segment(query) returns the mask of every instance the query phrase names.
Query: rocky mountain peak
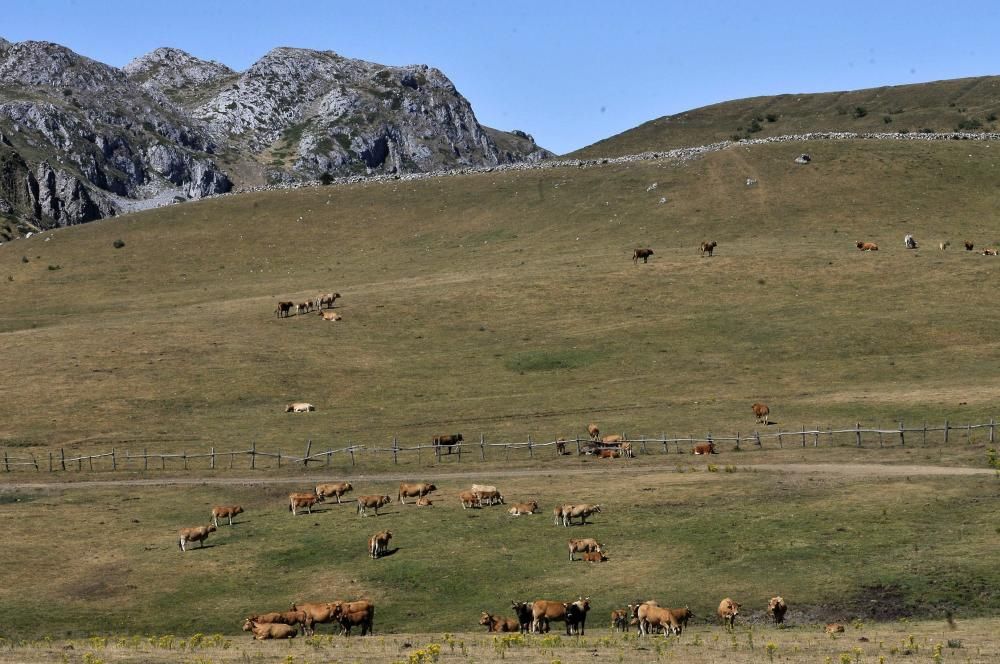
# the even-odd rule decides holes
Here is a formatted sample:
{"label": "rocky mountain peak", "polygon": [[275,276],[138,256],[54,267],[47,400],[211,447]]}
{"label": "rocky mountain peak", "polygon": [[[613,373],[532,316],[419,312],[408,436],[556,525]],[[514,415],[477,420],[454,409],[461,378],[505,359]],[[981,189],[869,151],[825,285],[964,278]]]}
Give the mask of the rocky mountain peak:
{"label": "rocky mountain peak", "polygon": [[154,89],[171,96],[186,89],[214,84],[233,76],[237,73],[225,65],[215,61],[202,60],[182,50],[168,47],[161,47],[128,63],[123,69],[130,80],[148,89]]}
{"label": "rocky mountain peak", "polygon": [[122,71],[80,55],[61,45],[43,41],[25,41],[12,44],[8,42],[6,47],[0,51],[0,81],[8,85],[61,87],[76,90],[100,91],[119,86],[126,80]]}

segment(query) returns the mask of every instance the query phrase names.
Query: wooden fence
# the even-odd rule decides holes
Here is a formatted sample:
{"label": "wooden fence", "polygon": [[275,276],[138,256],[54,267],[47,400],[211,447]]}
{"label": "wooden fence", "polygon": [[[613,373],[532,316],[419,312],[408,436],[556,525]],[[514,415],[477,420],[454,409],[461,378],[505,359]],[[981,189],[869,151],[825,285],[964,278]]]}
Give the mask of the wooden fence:
{"label": "wooden fence", "polygon": [[[313,452],[313,442],[308,440],[302,456],[257,449],[255,442],[246,450],[218,451],[213,447],[206,453],[150,453],[145,448],[141,453],[113,448],[109,452],[89,455],[67,456],[64,449],[48,453],[47,457],[13,456],[5,448],[2,461],[4,471],[23,469],[49,472],[95,470],[95,460],[98,470],[165,470],[178,468],[189,469],[189,462],[198,462],[198,467],[205,469],[234,469],[237,458],[248,460],[246,468],[258,469],[258,458],[274,461],[277,467],[299,465],[307,470],[311,464],[329,468],[335,458],[350,458],[350,468],[357,466],[359,457],[391,457],[395,465],[408,454],[420,464],[426,459],[442,463],[452,459],[461,464],[463,457],[478,461],[510,460],[512,451],[532,460],[538,454],[584,453],[593,441],[581,438],[535,442],[529,435],[525,442],[490,442],[481,434],[478,441],[466,441],[450,446],[420,445],[402,446],[396,437],[388,447],[353,445]],[[837,429],[816,427],[760,432],[756,430],[745,435],[716,436],[709,432],[704,436],[669,437],[664,432],[658,437],[629,437],[625,432],[621,434],[623,441],[631,443],[635,454],[680,454],[689,452],[698,443],[712,443],[721,450],[728,445],[735,451],[791,446],[844,445],[890,447],[918,444],[947,444],[963,434],[967,443],[974,443],[976,434],[983,431],[987,443],[995,444],[996,422],[992,418],[988,423],[956,425],[946,421],[940,426],[905,427],[902,421],[892,428],[864,427],[859,423],[853,427]]]}

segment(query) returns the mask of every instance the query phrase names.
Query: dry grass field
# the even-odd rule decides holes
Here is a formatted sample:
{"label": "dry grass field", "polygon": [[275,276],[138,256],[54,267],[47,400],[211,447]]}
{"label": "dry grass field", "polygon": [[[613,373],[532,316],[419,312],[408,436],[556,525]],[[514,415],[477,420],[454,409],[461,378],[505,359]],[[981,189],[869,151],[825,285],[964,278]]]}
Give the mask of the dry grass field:
{"label": "dry grass field", "polygon": [[[1000,259],[961,250],[961,241],[998,245],[995,145],[955,141],[937,144],[834,142],[737,147],[684,164],[649,162],[248,194],[171,207],[0,245],[2,449],[10,455],[107,452],[109,448],[174,452],[259,448],[300,454],[309,438],[316,447],[428,443],[432,435],[462,431],[469,440],[516,441],[583,435],[588,421],[630,436],[751,433],[753,401],[771,404],[771,432],[807,426],[985,422],[997,415],[1000,313],[993,307]],[[492,661],[501,655],[475,628],[480,610],[507,611],[512,599],[593,597],[593,636],[507,645],[506,656],[532,661],[593,659],[703,661],[935,661],[934,645],[942,643],[941,661],[989,661],[997,655],[997,478],[939,468],[987,468],[986,432],[974,436],[855,448],[850,437],[815,446],[730,450],[708,460],[659,454],[602,466],[593,458],[495,455],[488,462],[363,456],[358,465],[237,469],[51,473],[19,470],[0,476],[0,520],[7,531],[0,599],[0,659],[219,662],[290,656],[294,662],[366,659],[408,661],[424,644],[441,643],[441,659]],[[295,600],[363,597],[377,601],[376,638],[346,643],[247,644],[238,624],[249,611],[283,609]],[[727,594],[744,602],[748,619],[733,637],[703,621],[677,641],[608,638],[605,615],[639,596],[687,604],[705,618]],[[438,481],[441,502],[428,510],[393,505],[379,518],[360,519],[350,506],[325,505],[314,516],[289,516],[286,493],[347,475],[362,493],[394,493],[400,478]],[[478,479],[494,479],[512,501],[537,497],[546,514],[512,520],[500,509],[461,511],[455,493]],[[176,529],[204,523],[215,503],[243,503],[248,513],[193,552],[177,551]],[[275,303],[339,291],[336,324],[311,315],[276,318]],[[601,502],[608,508],[586,527],[555,528],[548,510],[561,501]],[[579,533],[607,542],[610,560],[600,566],[566,562],[566,539]],[[782,593],[792,606],[788,631],[765,627],[761,611],[772,593]],[[366,537],[389,526],[397,552],[378,562],[365,556]],[[832,640],[815,625],[856,618],[865,623]],[[302,400],[318,406],[314,413],[285,414],[285,403]],[[223,634],[206,650],[188,647],[197,634]],[[697,244],[710,238],[720,242],[714,258],[700,257]],[[629,259],[637,245],[655,248],[648,265]],[[447,631],[467,644],[453,653],[441,636]],[[879,242],[877,254],[857,251],[858,239]],[[905,232],[923,243],[915,252],[902,248]],[[791,162],[802,151],[814,156],[806,168]],[[173,634],[169,649],[145,639]],[[944,619],[949,610],[959,622],[953,636]]]}

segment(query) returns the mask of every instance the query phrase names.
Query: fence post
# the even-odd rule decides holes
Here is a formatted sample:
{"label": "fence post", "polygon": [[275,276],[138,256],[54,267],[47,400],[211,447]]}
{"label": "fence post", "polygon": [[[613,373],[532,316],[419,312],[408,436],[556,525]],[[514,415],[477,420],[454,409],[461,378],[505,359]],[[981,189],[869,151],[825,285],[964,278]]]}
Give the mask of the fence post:
{"label": "fence post", "polygon": [[113,470],[117,470],[117,465],[116,452],[115,448],[112,448],[112,460]]}
{"label": "fence post", "polygon": [[949,437],[949,424],[948,420],[945,420],[944,425],[944,443],[948,443]]}
{"label": "fence post", "polygon": [[578,434],[575,440],[578,454],[579,457],[582,453],[581,444],[581,442]]}
{"label": "fence post", "polygon": [[311,454],[311,449],[312,443],[311,439],[307,439],[307,445],[303,460],[303,467],[307,469],[308,467],[309,458]]}
{"label": "fence post", "polygon": [[354,449],[353,445],[351,445],[350,448],[350,452],[352,464],[352,468],[356,465]]}
{"label": "fence post", "polygon": [[806,446],[806,437],[804,424],[802,425],[801,426],[801,444],[803,448]]}
{"label": "fence post", "polygon": [[281,469],[281,449],[279,448],[277,452],[277,467]]}
{"label": "fence post", "polygon": [[989,443],[993,443],[995,439],[995,420],[991,416],[990,424]]}
{"label": "fence post", "polygon": [[814,432],[814,448],[818,447],[819,441],[819,433],[820,429],[819,425],[815,425]]}
{"label": "fence post", "polygon": [[460,442],[459,442],[457,446],[458,450],[458,460],[460,464],[461,462],[462,454],[462,450],[464,446],[464,440]]}
{"label": "fence post", "polygon": [[182,450],[182,457],[184,465],[184,469],[187,470],[188,468],[188,462],[186,452],[186,450]]}
{"label": "fence post", "polygon": [[880,448],[883,447],[883,431],[881,426],[877,421],[876,423],[876,428],[878,431]]}
{"label": "fence post", "polygon": [[51,451],[48,453],[49,459],[49,473],[53,472],[53,455]]}
{"label": "fence post", "polygon": [[967,441],[970,445],[973,441],[973,432],[971,422],[968,426]]}
{"label": "fence post", "polygon": [[505,445],[506,453],[506,460],[509,461],[510,457],[510,445],[509,443]]}
{"label": "fence post", "polygon": [[256,454],[255,447],[255,441],[252,441],[250,453],[251,459],[251,469],[255,469],[255,458]]}
{"label": "fence post", "polygon": [[485,441],[484,434],[481,433],[480,438],[480,442],[481,460],[485,462]]}
{"label": "fence post", "polygon": [[37,459],[35,458],[33,453],[30,454],[33,463],[37,472],[39,471],[38,462],[37,464]]}
{"label": "fence post", "polygon": [[230,455],[230,467],[229,465],[230,470],[233,469],[234,465],[235,452],[231,452]]}
{"label": "fence post", "polygon": [[782,434],[782,433],[779,426],[777,436],[779,444],[779,449],[783,449]]}
{"label": "fence post", "polygon": [[861,426],[860,422],[857,422],[856,427],[856,441],[857,447],[861,448]]}
{"label": "fence post", "polygon": [[738,430],[736,433],[736,439],[735,450],[740,450],[740,442],[741,438],[740,433]]}
{"label": "fence post", "polygon": [[711,432],[707,432],[706,440],[709,445],[713,445],[713,442]]}
{"label": "fence post", "polygon": [[661,439],[663,442],[663,450],[665,454],[669,452],[668,447],[667,437],[665,433],[666,432],[661,432]]}
{"label": "fence post", "polygon": [[5,471],[9,473],[8,454],[8,453],[6,449],[4,451],[4,461]]}
{"label": "fence post", "polygon": [[161,470],[165,470],[165,459],[166,457],[162,454],[160,455],[161,463]]}
{"label": "fence post", "polygon": [[64,448],[60,448],[61,460],[61,467],[62,471],[66,472],[65,457],[65,453]]}
{"label": "fence post", "polygon": [[396,435],[393,438],[393,454],[394,464],[398,465],[398,441]]}
{"label": "fence post", "polygon": [[641,449],[643,454],[647,454],[646,441],[645,436],[643,436],[643,438],[640,445],[641,445]]}
{"label": "fence post", "polygon": [[90,470],[93,471],[93,455],[89,455],[88,458]]}
{"label": "fence post", "polygon": [[754,434],[755,436],[755,442],[758,448],[762,448],[762,443],[760,437],[759,432],[755,430]]}
{"label": "fence post", "polygon": [[532,443],[531,436],[529,433],[527,438],[529,453],[529,458],[533,458],[533,448]]}
{"label": "fence post", "polygon": [[905,446],[904,428],[904,424],[902,420],[900,420],[899,425],[900,436],[901,446]]}
{"label": "fence post", "polygon": [[145,447],[143,451],[144,471],[148,470],[148,449],[146,448]]}

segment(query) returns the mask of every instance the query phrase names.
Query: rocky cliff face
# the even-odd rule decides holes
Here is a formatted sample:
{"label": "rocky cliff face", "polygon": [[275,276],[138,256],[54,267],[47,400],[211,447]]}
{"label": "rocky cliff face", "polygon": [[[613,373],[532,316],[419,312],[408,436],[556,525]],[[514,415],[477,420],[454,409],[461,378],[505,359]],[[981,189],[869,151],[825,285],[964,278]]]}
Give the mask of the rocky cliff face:
{"label": "rocky cliff face", "polygon": [[525,133],[509,134],[481,126],[468,102],[441,71],[427,66],[391,67],[342,57],[334,53],[290,48],[275,48],[241,75],[220,63],[198,59],[178,49],[160,48],[118,69],[90,60],[54,43],[40,42],[11,43],[0,39],[0,237],[25,230],[80,223],[164,201],[201,197],[231,190],[233,183],[226,170],[240,173],[247,184],[312,180],[324,174],[336,175],[423,172],[468,165],[492,165],[552,157]]}

